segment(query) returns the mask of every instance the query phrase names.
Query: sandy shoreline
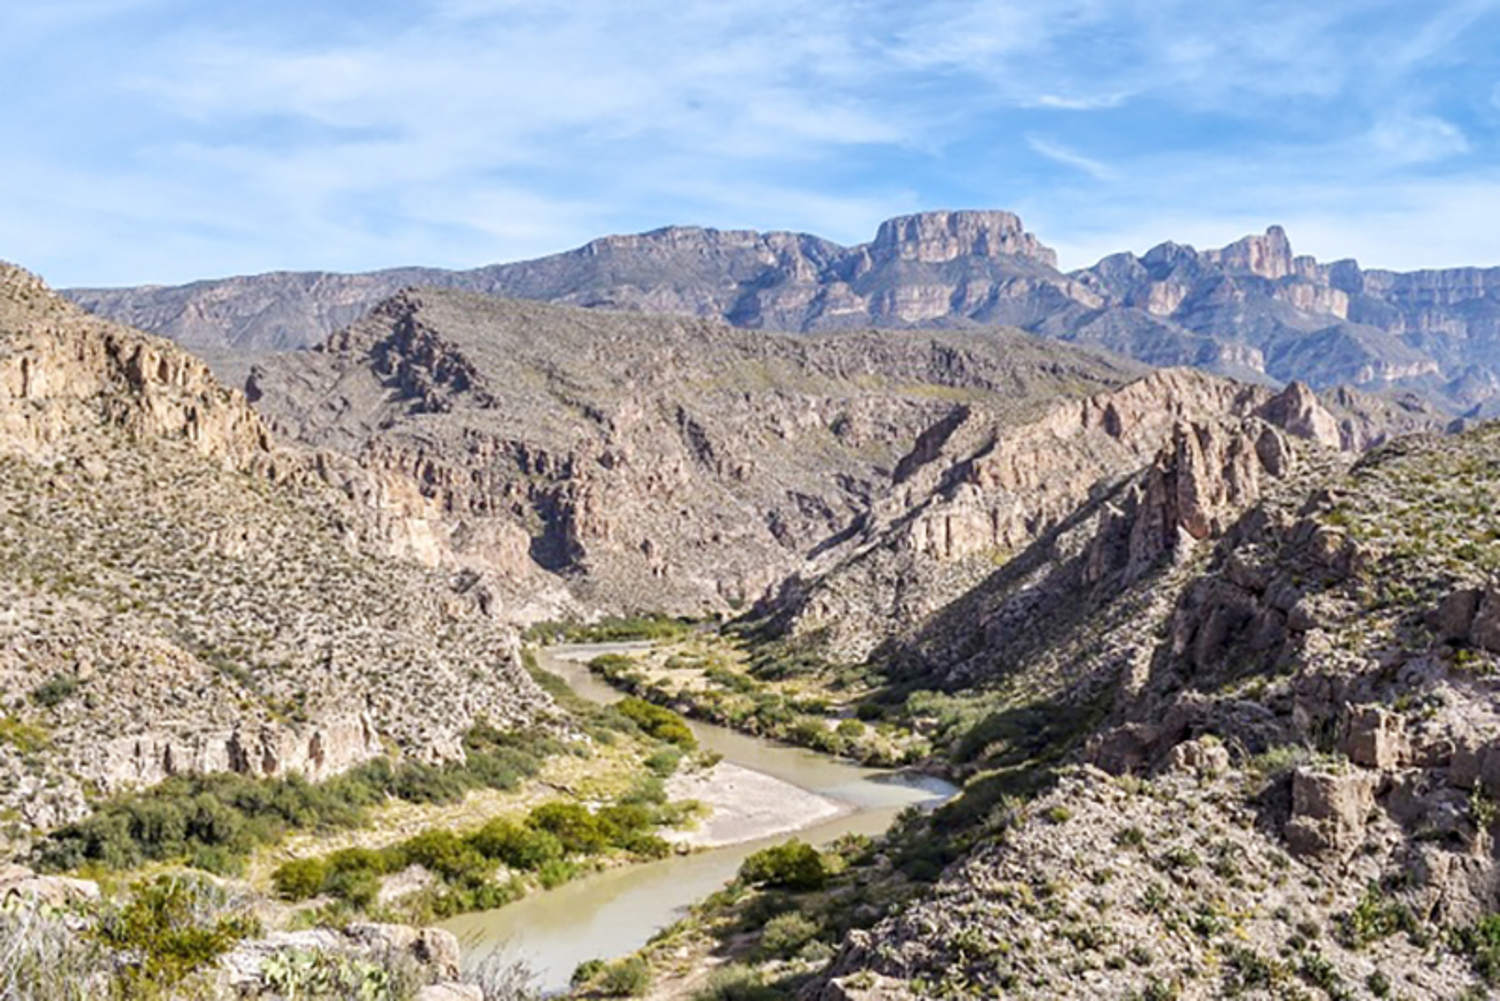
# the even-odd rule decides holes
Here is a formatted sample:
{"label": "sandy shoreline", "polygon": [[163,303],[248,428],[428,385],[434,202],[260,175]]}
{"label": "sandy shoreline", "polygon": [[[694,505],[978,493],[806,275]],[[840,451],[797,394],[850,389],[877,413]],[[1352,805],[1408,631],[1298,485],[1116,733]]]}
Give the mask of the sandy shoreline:
{"label": "sandy shoreline", "polygon": [[851,807],[756,770],[723,760],[709,769],[674,775],[666,782],[670,799],[695,799],[712,811],[692,830],[663,833],[669,841],[698,848],[712,848],[794,832],[851,811]]}

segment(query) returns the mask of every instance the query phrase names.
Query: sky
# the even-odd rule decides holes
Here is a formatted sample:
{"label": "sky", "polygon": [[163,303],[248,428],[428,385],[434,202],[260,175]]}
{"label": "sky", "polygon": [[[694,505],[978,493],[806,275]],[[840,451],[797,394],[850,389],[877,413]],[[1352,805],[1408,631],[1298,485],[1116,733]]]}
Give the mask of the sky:
{"label": "sky", "polygon": [[253,5],[167,0],[5,0],[0,5],[0,181],[10,196],[0,215],[0,254],[62,286],[161,283],[280,269],[360,270],[409,264],[463,268],[554,253],[603,235],[676,224],[807,231],[851,245],[871,239],[880,220],[905,212],[947,208],[1010,208],[1073,269],[1120,249],[1141,252],[1164,240],[1213,247],[1281,223],[1297,252],[1397,269],[1500,263],[1500,1],[936,0],[529,2],[525,0],[261,0]]}

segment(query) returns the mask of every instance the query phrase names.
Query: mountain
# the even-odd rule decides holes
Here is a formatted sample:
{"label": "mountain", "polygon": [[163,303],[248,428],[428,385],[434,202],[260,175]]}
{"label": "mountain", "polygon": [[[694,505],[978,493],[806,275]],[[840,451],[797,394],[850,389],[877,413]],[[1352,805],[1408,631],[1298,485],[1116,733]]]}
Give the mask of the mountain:
{"label": "mountain", "polygon": [[523,726],[546,721],[557,712],[518,663],[518,637],[457,589],[452,571],[424,568],[402,557],[397,518],[381,517],[364,502],[377,488],[352,462],[280,443],[239,392],[220,385],[202,362],[171,343],[85,314],[18,268],[0,264],[0,688],[0,808],[32,829],[49,827],[87,812],[86,791],[110,792],[193,770],[320,778],[389,752],[428,762],[462,757],[462,737],[480,719]]}
{"label": "mountain", "polygon": [[1295,254],[1279,226],[1213,251],[1165,242],[1142,256],[1120,252],[1075,273],[1057,271],[1056,256],[1007,211],[924,212],[883,222],[871,242],[848,248],[807,234],[671,227],[643,234],[601,238],[575,250],[535,260],[462,271],[410,268],[353,275],[285,272],[164,287],[67,290],[67,296],[95,313],[172,338],[209,359],[236,383],[243,375],[247,357],[270,351],[314,346],[404,286],[434,286],[591,307],[720,318],[744,328],[803,331],[862,328],[1013,326],[1059,339],[1103,347],[1153,365],[1186,365],[1241,379],[1279,383],[1297,379],[1320,389],[1346,383],[1376,391],[1417,393],[1452,412],[1488,413],[1500,398],[1500,268],[1396,272],[1363,269],[1351,259],[1326,264]]}
{"label": "mountain", "polygon": [[742,330],[721,321],[550,305],[444,290],[400,292],[317,350],[261,358],[246,383],[253,405],[287,438],[355,460],[389,492],[416,491],[440,514],[431,522],[434,551],[483,573],[482,590],[531,586],[533,601],[507,603],[510,611],[532,618],[596,610],[726,611],[757,600],[765,590],[854,534],[930,436],[962,414],[1001,427],[1034,419],[1062,399],[1074,399],[1119,386],[1145,371],[1132,362],[1010,331],[788,334]]}

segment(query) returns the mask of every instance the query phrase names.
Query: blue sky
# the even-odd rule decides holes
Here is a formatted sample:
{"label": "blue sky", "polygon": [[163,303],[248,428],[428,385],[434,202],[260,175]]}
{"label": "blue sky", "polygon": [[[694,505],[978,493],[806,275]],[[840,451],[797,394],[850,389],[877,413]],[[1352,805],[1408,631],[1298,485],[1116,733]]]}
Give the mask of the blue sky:
{"label": "blue sky", "polygon": [[544,255],[602,235],[675,223],[809,231],[848,243],[868,240],[883,217],[926,208],[1011,208],[1073,268],[1120,248],[1142,251],[1165,239],[1213,246],[1281,222],[1297,251],[1396,268],[1500,263],[1500,0],[1445,2],[1090,0],[830,0],[803,2],[439,0],[230,4],[165,0],[8,0],[0,11],[1,179],[10,195],[0,217],[0,253],[60,285],[159,282],[286,268],[362,269],[411,263],[458,267]]}

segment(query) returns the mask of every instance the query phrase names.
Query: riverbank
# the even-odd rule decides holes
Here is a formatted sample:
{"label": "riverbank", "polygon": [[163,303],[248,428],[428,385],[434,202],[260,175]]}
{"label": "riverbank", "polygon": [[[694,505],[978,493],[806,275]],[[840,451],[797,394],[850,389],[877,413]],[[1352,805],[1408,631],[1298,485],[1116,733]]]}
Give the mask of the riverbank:
{"label": "riverbank", "polygon": [[[952,793],[952,787],[930,777],[889,772],[697,721],[690,721],[701,750],[722,759],[708,770],[674,777],[668,791],[673,797],[689,795],[712,808],[690,836],[700,847],[687,854],[590,874],[552,890],[537,892],[497,910],[459,915],[441,925],[459,937],[468,963],[495,952],[525,962],[539,974],[541,988],[551,993],[566,990],[575,967],[589,959],[618,957],[638,950],[655,934],[680,920],[693,906],[733,881],[744,859],[793,835],[812,844],[825,844],[854,835],[876,835],[886,830],[905,808],[937,801]],[[540,667],[561,677],[575,694],[596,703],[610,703],[623,694],[589,672],[586,662],[603,653],[649,650],[647,643],[613,643],[544,648],[536,653]]]}
{"label": "riverbank", "polygon": [[904,720],[885,718],[892,710],[875,702],[876,689],[855,669],[836,667],[808,655],[793,654],[776,643],[750,643],[740,636],[715,632],[697,632],[609,651],[593,659],[592,671],[613,687],[699,720],[885,768],[919,766],[932,752],[927,740]]}
{"label": "riverbank", "polygon": [[666,787],[670,798],[697,801],[707,811],[694,829],[664,832],[663,836],[670,842],[696,848],[715,848],[791,833],[852,811],[853,807],[801,788],[762,772],[730,762],[720,762],[711,768],[672,776]]}

